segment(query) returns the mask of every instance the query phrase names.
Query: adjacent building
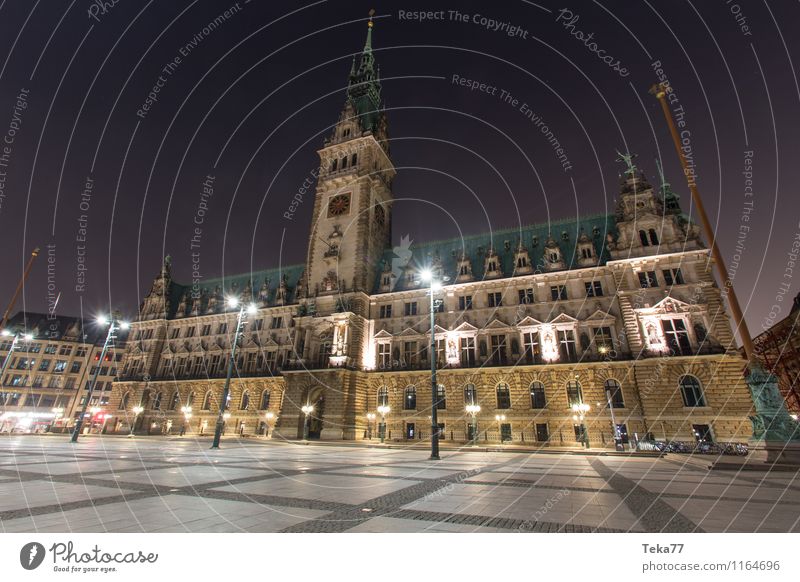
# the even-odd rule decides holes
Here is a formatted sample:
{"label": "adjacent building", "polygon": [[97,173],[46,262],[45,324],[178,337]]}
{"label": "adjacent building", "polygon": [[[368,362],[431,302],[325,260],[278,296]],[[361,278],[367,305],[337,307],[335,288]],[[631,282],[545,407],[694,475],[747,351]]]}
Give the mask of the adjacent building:
{"label": "adjacent building", "polygon": [[[84,325],[80,318],[40,313],[19,312],[9,320],[6,330],[21,335],[11,355],[2,378],[0,425],[0,432],[41,432],[70,430],[82,408],[95,368],[99,367],[98,377],[89,407],[94,410],[90,424],[95,428],[108,420],[100,407],[108,405],[114,380],[124,352],[124,338],[108,351],[102,364],[99,360],[102,349],[102,331],[93,324]],[[5,362],[12,344],[12,337],[4,336],[0,342],[0,362]]]}
{"label": "adjacent building", "polygon": [[[358,440],[377,434],[372,417],[379,405],[389,406],[386,435],[393,440],[420,440],[431,437],[431,405],[436,403],[440,434],[444,439],[575,445],[585,433],[594,447],[610,444],[615,431],[625,440],[636,437],[746,441],[750,435],[751,398],[742,376],[745,363],[738,353],[709,253],[696,227],[682,211],[678,197],[664,180],[656,189],[630,161],[624,169],[615,212],[425,243],[405,240],[392,247],[394,165],[372,43],[371,22],[363,52],[353,63],[343,110],[323,146],[305,263],[206,281],[198,288],[175,281],[167,258],[132,323],[122,369],[107,409],[116,431],[207,432],[215,427],[239,310],[227,307],[226,297],[256,306],[240,332],[225,430],[249,436],[274,428],[275,438],[301,439],[306,420],[309,438]],[[431,290],[420,274],[427,270],[444,286],[434,293],[434,328],[430,328]],[[476,435],[464,408],[479,403]],[[439,384],[432,395],[430,367],[435,354]],[[589,405],[585,421],[576,420],[572,405]],[[307,419],[300,407],[315,407]]]}

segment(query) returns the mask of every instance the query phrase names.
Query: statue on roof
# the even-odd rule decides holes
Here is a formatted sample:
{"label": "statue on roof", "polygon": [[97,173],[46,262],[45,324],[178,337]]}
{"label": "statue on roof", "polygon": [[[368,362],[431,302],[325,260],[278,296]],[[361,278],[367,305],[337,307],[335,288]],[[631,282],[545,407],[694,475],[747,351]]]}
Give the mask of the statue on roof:
{"label": "statue on roof", "polygon": [[630,178],[635,176],[638,170],[637,166],[633,164],[633,159],[637,157],[637,154],[633,154],[629,153],[625,154],[622,153],[617,150],[617,154],[620,156],[614,161],[622,162],[626,165],[626,169],[623,173]]}

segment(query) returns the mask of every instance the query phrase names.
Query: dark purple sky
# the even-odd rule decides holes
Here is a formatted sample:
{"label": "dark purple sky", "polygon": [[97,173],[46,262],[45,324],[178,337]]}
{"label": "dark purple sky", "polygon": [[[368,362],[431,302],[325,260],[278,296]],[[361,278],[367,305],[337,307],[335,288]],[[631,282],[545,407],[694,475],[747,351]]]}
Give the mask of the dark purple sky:
{"label": "dark purple sky", "polygon": [[[317,164],[316,151],[340,112],[352,54],[363,46],[369,4],[353,2],[120,2],[104,11],[88,0],[61,3],[9,0],[0,4],[0,139],[15,133],[0,163],[0,268],[0,303],[5,308],[32,247],[43,247],[17,308],[48,309],[48,245],[54,245],[50,291],[62,293],[58,313],[91,314],[113,305],[131,315],[169,252],[177,280],[191,278],[191,237],[206,175],[214,176],[200,247],[199,264],[205,278],[303,261],[312,204],[307,198],[290,222],[281,216]],[[777,303],[785,316],[800,279],[785,271],[800,225],[798,144],[800,93],[793,63],[800,62],[797,3],[738,2],[529,2],[520,0],[497,3],[382,2],[378,7],[373,41],[381,71],[396,167],[394,235],[423,240],[612,210],[617,187],[616,149],[637,152],[639,164],[654,181],[656,157],[663,156],[666,171],[688,211],[689,197],[658,104],[646,91],[656,79],[653,62],[660,61],[684,108],[702,194],[730,267],[741,226],[749,227],[734,282],[755,335]],[[565,172],[544,135],[524,114],[523,102],[546,123],[566,151],[571,167]],[[498,88],[494,95],[453,84],[453,74]],[[444,20],[417,21],[400,15],[419,9],[443,10]],[[752,151],[753,197],[745,197],[745,151]],[[154,86],[160,90],[146,114],[138,115]],[[228,18],[212,31],[203,28],[233,6]],[[603,62],[592,49],[613,57],[619,71]],[[91,180],[91,200],[81,209],[87,178]],[[516,106],[500,99],[501,89],[518,99]],[[574,36],[594,32],[592,47]],[[468,18],[466,23],[451,16],[452,5]],[[498,21],[500,29],[491,31],[481,17]],[[748,201],[754,202],[747,223],[741,216]],[[782,283],[788,284],[784,302],[776,302]],[[182,59],[168,74],[162,70],[177,57]],[[85,265],[82,291],[78,290],[80,264]],[[21,92],[27,108],[14,110]],[[86,243],[75,240],[85,225]]]}

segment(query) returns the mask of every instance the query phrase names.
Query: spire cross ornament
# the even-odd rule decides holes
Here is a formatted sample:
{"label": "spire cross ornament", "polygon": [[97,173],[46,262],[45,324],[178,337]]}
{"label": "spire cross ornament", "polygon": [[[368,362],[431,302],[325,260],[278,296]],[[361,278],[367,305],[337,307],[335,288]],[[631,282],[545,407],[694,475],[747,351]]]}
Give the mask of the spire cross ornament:
{"label": "spire cross ornament", "polygon": [[614,161],[626,163],[627,168],[624,172],[624,174],[630,177],[635,177],[635,172],[637,171],[637,167],[632,163],[633,158],[638,157],[637,154],[630,154],[632,153],[624,154],[617,150],[617,154],[620,156]]}

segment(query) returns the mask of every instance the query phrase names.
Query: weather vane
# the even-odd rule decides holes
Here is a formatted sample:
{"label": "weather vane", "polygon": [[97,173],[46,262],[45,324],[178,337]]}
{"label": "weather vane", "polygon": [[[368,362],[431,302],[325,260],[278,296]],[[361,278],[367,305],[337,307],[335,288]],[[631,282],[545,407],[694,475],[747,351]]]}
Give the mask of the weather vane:
{"label": "weather vane", "polygon": [[620,156],[615,160],[618,162],[622,162],[626,164],[627,168],[624,173],[628,176],[633,177],[637,171],[637,167],[632,162],[633,158],[638,157],[637,154],[630,154],[632,153],[624,154],[617,150],[617,154]]}

